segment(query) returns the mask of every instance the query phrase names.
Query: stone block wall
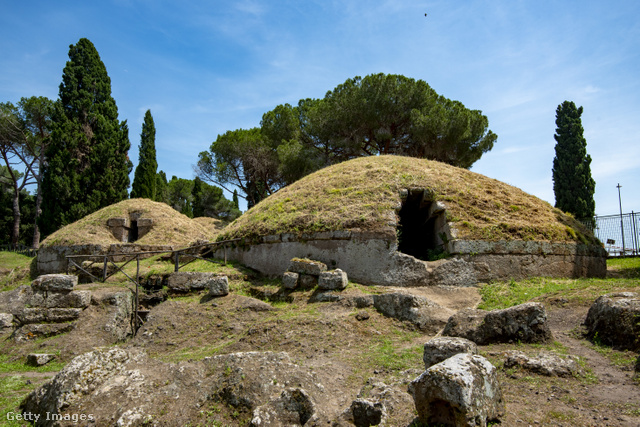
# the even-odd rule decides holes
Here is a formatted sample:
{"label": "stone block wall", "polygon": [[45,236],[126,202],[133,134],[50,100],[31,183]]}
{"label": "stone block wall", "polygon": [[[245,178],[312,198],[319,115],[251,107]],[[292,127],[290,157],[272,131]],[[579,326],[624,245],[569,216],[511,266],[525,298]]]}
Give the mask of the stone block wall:
{"label": "stone block wall", "polygon": [[[482,281],[518,279],[540,276],[559,277],[604,277],[606,273],[606,253],[602,247],[577,244],[514,241],[506,242],[475,242],[452,240],[447,243],[447,250],[452,256],[446,259],[430,262],[399,252],[397,242],[393,237],[347,231],[337,231],[303,235],[299,238],[292,234],[263,236],[260,240],[226,248],[227,259],[238,261],[265,274],[280,276],[287,270],[290,260],[297,257],[314,259],[323,262],[331,269],[339,268],[347,273],[351,279],[362,284],[411,287],[436,285],[457,286],[473,286]],[[216,257],[224,257],[222,249],[216,253]]]}

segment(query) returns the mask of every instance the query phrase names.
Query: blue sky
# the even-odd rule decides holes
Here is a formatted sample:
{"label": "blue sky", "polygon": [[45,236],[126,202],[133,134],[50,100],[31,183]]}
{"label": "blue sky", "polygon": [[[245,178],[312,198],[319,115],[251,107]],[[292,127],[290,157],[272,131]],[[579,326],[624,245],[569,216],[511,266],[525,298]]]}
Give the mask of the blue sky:
{"label": "blue sky", "polygon": [[617,184],[621,184],[623,211],[640,211],[640,3],[636,0],[597,1],[593,0],[389,1],[372,0],[212,1],[112,0],[98,1],[4,1],[0,16],[0,101],[17,102],[22,96],[46,96],[55,100],[70,46],[84,36],[94,43],[109,73],[121,120],[128,119],[132,148],[129,156],[137,164],[139,136],[145,111],[150,108],[156,125],[156,145],[159,168],[171,175],[192,179],[198,153],[207,149],[216,136],[228,130],[258,126],[263,113],[282,103],[296,104],[300,98],[319,98],[348,78],[381,72],[399,74],[428,82],[439,94],[463,102],[468,108],[482,110],[498,138],[495,147],[473,166],[472,170],[514,185],[553,204],[552,163],[554,155],[555,109],[566,99],[584,107],[582,119],[596,185],[596,211],[600,216],[619,212]]}

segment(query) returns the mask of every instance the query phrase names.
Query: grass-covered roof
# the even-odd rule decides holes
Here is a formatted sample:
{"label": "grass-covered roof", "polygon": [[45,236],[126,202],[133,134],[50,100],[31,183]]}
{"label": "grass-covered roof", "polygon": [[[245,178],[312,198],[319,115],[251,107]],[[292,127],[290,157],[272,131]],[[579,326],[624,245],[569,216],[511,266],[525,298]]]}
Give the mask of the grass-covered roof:
{"label": "grass-covered roof", "polygon": [[595,242],[590,232],[581,224],[570,216],[554,208],[548,203],[517,188],[483,175],[435,161],[399,156],[373,156],[355,159],[322,169],[286,187],[259,203],[223,230],[218,239],[261,236],[284,233],[304,233],[335,230],[357,230],[387,233],[396,231],[393,224],[402,201],[400,194],[403,189],[427,189],[435,200],[443,202],[447,208],[447,220],[457,229],[459,239],[496,241],[505,240],[529,240],[563,242]]}
{"label": "grass-covered roof", "polygon": [[64,246],[84,244],[91,244],[106,245],[122,243],[115,238],[107,226],[107,221],[111,218],[129,218],[132,213],[141,213],[140,218],[153,218],[153,229],[134,243],[142,245],[162,245],[185,246],[197,240],[209,240],[214,238],[218,231],[213,225],[207,226],[205,221],[196,221],[178,212],[167,204],[152,201],[148,199],[137,198],[123,201],[101,209],[79,220],[60,229],[49,236],[41,243],[41,247],[54,246]]}

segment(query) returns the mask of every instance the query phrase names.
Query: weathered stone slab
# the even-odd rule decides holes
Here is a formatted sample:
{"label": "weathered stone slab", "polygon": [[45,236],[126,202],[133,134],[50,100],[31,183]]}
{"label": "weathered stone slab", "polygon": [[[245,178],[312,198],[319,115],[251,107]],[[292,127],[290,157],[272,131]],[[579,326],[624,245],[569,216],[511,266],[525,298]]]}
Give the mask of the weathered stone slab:
{"label": "weathered stone slab", "polygon": [[82,309],[78,308],[24,308],[21,312],[16,314],[15,317],[19,324],[23,325],[27,324],[46,323],[60,323],[75,320],[80,316]]}
{"label": "weathered stone slab", "polygon": [[505,411],[505,407],[500,386],[497,379],[496,369],[491,363],[481,356],[466,353],[453,356],[440,363],[432,366],[410,384],[409,393],[413,396],[418,416],[422,423],[427,423],[461,426],[486,426],[489,421],[499,420]]}
{"label": "weathered stone slab", "polygon": [[327,265],[321,262],[308,259],[299,258],[295,258],[290,261],[288,271],[295,272],[295,273],[319,276],[321,272],[327,271]]}
{"label": "weathered stone slab", "polygon": [[11,337],[17,341],[24,341],[41,337],[48,337],[71,331],[75,328],[76,324],[74,321],[69,323],[61,323],[39,324],[30,324],[22,326],[14,331]]}
{"label": "weathered stone slab", "polygon": [[51,292],[68,292],[73,290],[74,286],[76,286],[78,282],[78,277],[74,275],[58,274],[46,274],[40,276],[33,281],[31,285],[34,291]]}
{"label": "weathered stone slab", "polygon": [[517,366],[537,374],[548,376],[569,377],[577,375],[581,370],[577,362],[572,356],[562,357],[553,353],[542,352],[535,356],[530,356],[522,352],[513,350],[507,352],[504,367],[509,368]]}
{"label": "weathered stone slab", "polygon": [[528,343],[542,343],[551,341],[553,337],[547,323],[546,311],[541,303],[530,302],[505,309],[487,312],[483,310],[469,309],[462,310],[450,317],[441,335],[466,338],[480,345],[495,343],[521,342]]}
{"label": "weathered stone slab", "polygon": [[73,291],[66,293],[36,292],[32,295],[27,304],[32,307],[57,308],[85,308],[89,306],[91,301],[91,291],[83,290],[85,291]]}
{"label": "weathered stone slab", "polygon": [[477,354],[477,345],[473,342],[464,338],[454,337],[436,337],[427,342],[424,346],[423,359],[426,369],[451,357],[457,354],[464,353]]}
{"label": "weathered stone slab", "polygon": [[32,353],[27,355],[26,363],[27,365],[36,367],[44,365],[55,359],[56,356],[53,354],[40,354]]}
{"label": "weathered stone slab", "polygon": [[373,305],[378,311],[386,316],[410,322],[422,330],[435,333],[441,329],[453,312],[452,310],[445,308],[434,302],[424,297],[408,294],[395,292],[391,293],[373,295]]}
{"label": "weathered stone slab", "polygon": [[598,297],[589,310],[585,322],[588,331],[587,335],[590,339],[621,348],[635,350],[640,349],[640,294],[632,292],[621,292],[608,294]]}
{"label": "weathered stone slab", "polygon": [[283,287],[286,289],[295,289],[298,285],[299,274],[297,273],[287,271],[283,275]]}
{"label": "weathered stone slab", "polygon": [[344,290],[348,284],[348,280],[346,272],[339,269],[328,271],[320,273],[318,280],[318,288],[325,290]]}
{"label": "weathered stone slab", "polygon": [[216,286],[220,286],[220,277],[217,273],[203,272],[177,272],[169,275],[167,281],[167,286],[170,293],[186,293],[194,291],[209,290],[209,288],[212,283]]}

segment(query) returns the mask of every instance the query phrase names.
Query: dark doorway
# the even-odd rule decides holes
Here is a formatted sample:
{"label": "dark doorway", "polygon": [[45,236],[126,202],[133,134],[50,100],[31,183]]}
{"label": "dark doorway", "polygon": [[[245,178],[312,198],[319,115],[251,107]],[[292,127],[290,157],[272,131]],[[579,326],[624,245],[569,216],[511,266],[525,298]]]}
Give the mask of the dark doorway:
{"label": "dark doorway", "polygon": [[405,200],[399,213],[398,238],[399,251],[422,260],[431,260],[438,252],[442,252],[438,240],[436,228],[437,215],[430,215],[431,208],[433,202],[426,198],[423,190],[410,190]]}
{"label": "dark doorway", "polygon": [[138,227],[137,220],[131,220],[131,222],[129,230],[129,240],[128,238],[129,243],[137,241],[138,237]]}

